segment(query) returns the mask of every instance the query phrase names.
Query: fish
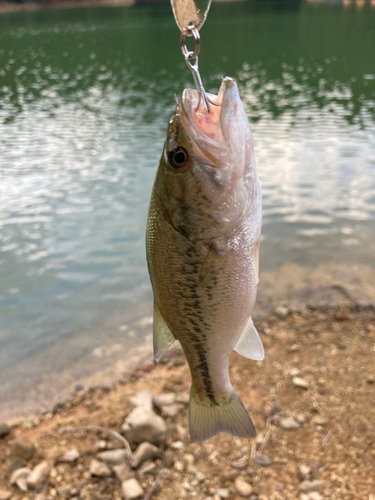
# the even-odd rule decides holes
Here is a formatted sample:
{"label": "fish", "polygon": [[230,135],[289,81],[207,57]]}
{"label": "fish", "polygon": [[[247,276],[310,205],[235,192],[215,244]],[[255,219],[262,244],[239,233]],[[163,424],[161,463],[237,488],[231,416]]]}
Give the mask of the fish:
{"label": "fish", "polygon": [[196,90],[185,89],[167,128],[167,136],[153,185],[149,207],[146,240],[148,268],[154,296],[153,329],[154,360],[157,365],[174,342],[178,340],[185,354],[191,373],[191,386],[189,408],[189,429],[192,442],[203,441],[221,432],[250,439],[256,435],[252,420],[230,382],[229,371],[229,357],[232,350],[250,359],[261,361],[264,357],[263,345],[251,317],[256,298],[259,269],[259,255],[261,228],[261,185],[257,172],[252,135],[236,81],[227,76],[222,82],[218,95],[207,94],[211,103],[209,113],[204,107]]}

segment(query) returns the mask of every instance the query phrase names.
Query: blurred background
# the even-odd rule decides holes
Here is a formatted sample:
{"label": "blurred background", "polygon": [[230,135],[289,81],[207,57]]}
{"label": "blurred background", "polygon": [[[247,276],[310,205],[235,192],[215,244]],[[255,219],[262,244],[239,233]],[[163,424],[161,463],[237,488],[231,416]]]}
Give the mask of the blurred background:
{"label": "blurred background", "polygon": [[[151,347],[152,295],[146,265],[144,236],[150,191],[163,144],[167,123],[174,110],[174,96],[193,83],[178,46],[179,35],[169,3],[144,3],[110,8],[58,9],[63,6],[86,5],[86,0],[27,2],[19,3],[0,1],[0,59],[0,417],[17,416],[48,407],[77,387],[109,381],[145,348]],[[362,302],[375,301],[375,1],[252,0],[214,3],[201,33],[200,70],[206,90],[216,93],[223,75],[236,77],[253,132],[259,172],[263,187],[263,226],[261,250],[259,297],[255,317],[260,317],[279,305],[292,308],[339,300],[343,289]],[[34,11],[48,5],[56,9]]]}

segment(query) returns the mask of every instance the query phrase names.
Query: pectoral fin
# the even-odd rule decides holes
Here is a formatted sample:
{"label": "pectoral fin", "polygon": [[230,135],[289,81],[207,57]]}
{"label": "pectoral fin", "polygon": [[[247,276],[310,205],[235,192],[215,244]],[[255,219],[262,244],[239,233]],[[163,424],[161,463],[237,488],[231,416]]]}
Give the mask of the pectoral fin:
{"label": "pectoral fin", "polygon": [[165,354],[175,341],[176,340],[164,319],[157,305],[154,303],[153,330],[153,336],[154,358],[155,364],[157,364],[161,361]]}
{"label": "pectoral fin", "polygon": [[254,360],[264,360],[264,351],[263,347],[262,342],[256,329],[254,325],[251,316],[237,343],[234,350],[244,357]]}

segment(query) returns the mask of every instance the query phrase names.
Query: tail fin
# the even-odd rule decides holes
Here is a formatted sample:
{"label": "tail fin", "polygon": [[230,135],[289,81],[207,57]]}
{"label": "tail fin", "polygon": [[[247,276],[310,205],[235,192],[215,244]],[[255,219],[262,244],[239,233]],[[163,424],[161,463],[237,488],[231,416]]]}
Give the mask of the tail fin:
{"label": "tail fin", "polygon": [[189,416],[189,423],[191,442],[197,442],[206,440],[221,432],[225,432],[235,436],[242,437],[251,438],[255,437],[256,433],[253,423],[236,392],[232,389],[227,396],[223,397],[217,399],[216,403],[207,399],[207,402],[202,403],[195,396],[193,386],[190,397]]}

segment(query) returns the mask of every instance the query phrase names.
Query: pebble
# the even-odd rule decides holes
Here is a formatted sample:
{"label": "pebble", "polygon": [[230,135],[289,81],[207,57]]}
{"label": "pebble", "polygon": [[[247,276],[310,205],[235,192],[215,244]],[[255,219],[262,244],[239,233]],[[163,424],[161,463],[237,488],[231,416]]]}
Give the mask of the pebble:
{"label": "pebble", "polygon": [[173,451],[171,450],[167,450],[164,455],[164,463],[165,467],[170,468],[172,468],[174,464],[175,459],[175,455]]}
{"label": "pebble", "polygon": [[134,453],[131,462],[131,466],[136,469],[140,465],[147,460],[151,460],[157,458],[159,455],[159,450],[156,446],[148,442],[144,442],[139,445]]}
{"label": "pebble", "polygon": [[322,482],[318,480],[309,481],[307,480],[305,481],[304,481],[300,484],[300,488],[303,492],[307,493],[314,492],[321,492],[323,488],[322,487]]}
{"label": "pebble", "polygon": [[295,430],[299,428],[300,426],[300,424],[292,417],[285,417],[287,418],[282,418],[280,421],[280,427],[285,430]]}
{"label": "pebble", "polygon": [[298,467],[298,473],[301,479],[305,479],[310,475],[311,471],[310,467],[304,464],[300,464]]}
{"label": "pebble", "polygon": [[122,465],[117,465],[113,467],[113,469],[115,473],[117,478],[122,482],[129,478],[131,474],[131,469],[129,465],[127,464],[120,464]]}
{"label": "pebble", "polygon": [[239,475],[239,471],[238,470],[234,470],[226,471],[225,470],[220,473],[220,482],[222,483],[226,483],[227,481],[231,481],[235,480],[238,476]]}
{"label": "pebble", "polygon": [[0,492],[0,500],[9,500],[12,494],[10,491],[4,490],[1,489]]}
{"label": "pebble", "polygon": [[203,482],[206,478],[206,475],[202,472],[198,470],[196,473],[196,478],[199,482]]}
{"label": "pebble", "polygon": [[153,398],[153,403],[156,408],[161,409],[162,409],[162,407],[171,405],[175,403],[175,397],[176,399],[175,393],[164,393]]}
{"label": "pebble", "polygon": [[319,492],[312,492],[308,494],[309,500],[323,500],[323,498],[320,494]]}
{"label": "pebble", "polygon": [[300,500],[323,500],[323,497],[319,494],[321,493],[316,492],[312,492],[308,494],[303,494],[300,496]]}
{"label": "pebble", "polygon": [[30,475],[31,471],[32,470],[27,467],[23,467],[16,470],[15,470],[11,476],[10,481],[11,484],[16,484],[20,490],[26,492],[28,488],[26,480],[29,475]]}
{"label": "pebble", "polygon": [[72,463],[76,461],[80,458],[80,454],[78,450],[76,449],[72,449],[68,451],[57,461],[65,463]]}
{"label": "pebble", "polygon": [[329,422],[327,418],[323,416],[319,415],[317,415],[311,419],[311,423],[315,424],[316,425],[325,425]]}
{"label": "pebble", "polygon": [[163,419],[151,410],[143,407],[138,407],[131,412],[126,419],[121,429],[127,439],[134,443],[140,443],[146,441],[153,444],[159,445],[165,443],[167,435],[167,428]]}
{"label": "pebble", "polygon": [[[67,485],[57,488],[57,492],[60,497],[67,500],[74,496],[74,491],[75,489],[70,485]],[[73,491],[73,496],[72,494]]]}
{"label": "pebble", "polygon": [[298,414],[294,417],[297,422],[302,425],[302,424],[306,423],[307,419],[306,415],[302,413]]}
{"label": "pebble", "polygon": [[195,475],[198,471],[197,467],[196,466],[192,464],[188,464],[186,468],[186,472],[189,474]]}
{"label": "pebble", "polygon": [[292,377],[297,377],[301,374],[300,373],[299,369],[295,368],[293,368],[289,371],[289,375]]}
{"label": "pebble", "polygon": [[36,451],[36,447],[35,444],[27,441],[18,441],[15,443],[14,450],[14,454],[18,457],[24,460],[28,461],[32,459]]}
{"label": "pebble", "polygon": [[184,445],[182,441],[176,441],[172,443],[171,446],[172,449],[177,450],[181,449],[185,446]]}
{"label": "pebble", "polygon": [[179,472],[183,472],[184,468],[184,466],[183,462],[179,461],[175,461],[174,466],[175,470]]}
{"label": "pebble", "polygon": [[272,459],[269,457],[261,454],[257,454],[254,458],[254,460],[258,465],[265,466],[270,466],[272,463]]}
{"label": "pebble", "polygon": [[191,453],[187,453],[186,455],[185,453],[184,459],[187,464],[194,464],[195,460],[194,454],[193,456]]}
{"label": "pebble", "polygon": [[125,462],[129,459],[129,454],[127,450],[125,449],[117,449],[115,450],[110,450],[98,453],[97,458],[102,461],[107,463],[116,465],[121,464]]}
{"label": "pebble", "polygon": [[174,417],[178,414],[182,407],[181,405],[177,404],[171,404],[173,405],[163,406],[161,407],[161,411],[164,416],[173,418]]}
{"label": "pebble", "polygon": [[177,393],[175,398],[175,402],[181,404],[188,405],[190,400],[190,396],[188,392],[179,392],[181,393]]}
{"label": "pebble", "polygon": [[276,316],[280,319],[284,319],[290,314],[290,310],[289,308],[285,306],[279,305],[274,311]]}
{"label": "pebble", "polygon": [[144,462],[138,471],[138,472],[140,475],[145,474],[152,474],[157,471],[157,467],[155,463],[149,460],[145,462]]}
{"label": "pebble", "polygon": [[11,428],[8,424],[4,423],[0,423],[0,438],[3,438],[7,436],[11,433]]}
{"label": "pebble", "polygon": [[223,489],[218,489],[216,493],[221,499],[225,499],[229,498],[230,494],[230,490],[225,488],[226,489],[222,488]]}
{"label": "pebble", "polygon": [[139,483],[135,478],[131,478],[122,482],[121,487],[122,493],[125,499],[126,500],[135,500],[142,497],[144,493],[143,489]]}
{"label": "pebble", "polygon": [[248,497],[252,492],[252,486],[241,478],[239,476],[235,481],[235,487],[240,496],[244,497]]}
{"label": "pebble", "polygon": [[138,408],[142,407],[143,408],[152,409],[152,397],[151,393],[148,389],[143,391],[142,391],[133,396],[129,398],[129,402],[134,408]]}
{"label": "pebble", "polygon": [[45,481],[48,477],[51,469],[51,465],[48,461],[43,461],[35,467],[27,478],[27,485],[32,488],[35,488]]}
{"label": "pebble", "polygon": [[20,459],[16,458],[11,464],[8,470],[8,473],[10,477],[14,471],[21,468],[25,467],[25,462]]}
{"label": "pebble", "polygon": [[91,476],[104,477],[108,477],[111,475],[111,471],[107,464],[106,464],[95,459],[92,459],[90,465],[89,471],[91,475]]}
{"label": "pebble", "polygon": [[300,377],[295,376],[295,377],[292,378],[292,382],[294,386],[305,389],[308,389],[309,387],[309,382],[306,380]]}

